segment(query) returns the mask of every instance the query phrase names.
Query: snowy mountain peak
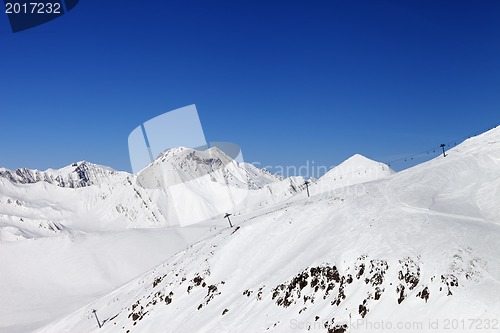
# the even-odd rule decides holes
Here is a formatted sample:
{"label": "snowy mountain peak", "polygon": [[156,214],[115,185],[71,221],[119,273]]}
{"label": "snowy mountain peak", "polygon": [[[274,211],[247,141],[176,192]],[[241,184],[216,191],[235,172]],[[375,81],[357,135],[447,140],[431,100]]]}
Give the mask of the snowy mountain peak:
{"label": "snowy mountain peak", "polygon": [[282,180],[278,176],[271,175],[263,170],[252,167],[249,164],[237,162],[216,147],[212,147],[203,151],[182,147],[168,149],[158,156],[156,160],[138,174],[138,181],[141,186],[148,188],[163,188],[193,181],[199,182],[217,182],[224,185],[239,188],[256,189],[271,183]]}
{"label": "snowy mountain peak", "polygon": [[360,154],[355,154],[337,166],[331,169],[320,178],[317,183],[317,188],[312,192],[320,192],[329,191],[335,189],[377,180],[385,178],[393,174],[394,172],[390,167],[383,163],[372,160]]}
{"label": "snowy mountain peak", "polygon": [[40,171],[35,169],[21,168],[12,171],[4,168],[0,169],[0,177],[7,179],[12,183],[29,184],[44,182],[61,187],[76,188],[84,187],[108,182],[109,178],[118,174],[118,172],[108,167],[102,166],[85,161],[80,161],[59,169],[48,169],[44,171]]}
{"label": "snowy mountain peak", "polygon": [[355,154],[337,166],[328,171],[326,174],[321,177],[321,179],[331,178],[332,177],[337,178],[349,175],[359,173],[357,174],[372,172],[370,173],[376,172],[377,174],[381,174],[388,175],[394,173],[386,164],[372,160],[364,156],[359,154]]}
{"label": "snowy mountain peak", "polygon": [[347,159],[338,166],[336,167],[346,169],[350,168],[354,170],[363,170],[368,168],[377,167],[381,166],[380,167],[384,166],[384,164],[370,159],[360,154],[355,154]]}
{"label": "snowy mountain peak", "polygon": [[355,160],[362,161],[362,160],[369,161],[373,161],[369,159],[363,155],[362,155],[358,153],[357,153],[353,155],[346,160],[346,161],[350,161],[352,160],[357,161]]}
{"label": "snowy mountain peak", "polygon": [[[137,184],[144,189],[161,194],[165,199],[160,203],[169,225],[184,225],[196,223],[219,216],[224,213],[245,211],[249,206],[262,205],[282,200],[296,191],[294,187],[297,180],[290,180],[286,181],[252,165],[242,162],[237,162],[227,155],[221,150],[215,147],[202,151],[181,147],[166,150],[152,163],[137,175]],[[195,212],[192,207],[198,207]]]}
{"label": "snowy mountain peak", "polygon": [[168,149],[158,156],[155,162],[159,163],[164,162],[168,163],[179,170],[190,170],[194,171],[200,168],[202,173],[207,173],[212,172],[232,162],[233,160],[223,152],[216,147],[212,147],[203,151],[182,147]]}

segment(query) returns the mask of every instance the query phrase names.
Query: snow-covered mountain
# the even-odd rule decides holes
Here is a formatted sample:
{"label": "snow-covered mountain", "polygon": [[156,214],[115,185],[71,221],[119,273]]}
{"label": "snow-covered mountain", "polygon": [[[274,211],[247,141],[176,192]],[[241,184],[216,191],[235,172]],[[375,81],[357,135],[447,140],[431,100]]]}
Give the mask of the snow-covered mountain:
{"label": "snow-covered mountain", "polygon": [[383,163],[377,162],[367,158],[359,154],[355,154],[337,166],[330,170],[321,177],[318,180],[311,188],[311,192],[317,194],[323,192],[358,184],[360,184],[389,177],[395,172],[390,167]]}
{"label": "snow-covered mountain", "polygon": [[0,169],[0,240],[9,241],[21,239],[51,236],[70,230],[89,231],[122,229],[128,227],[148,227],[184,225],[206,220],[225,213],[236,213],[256,205],[264,205],[286,199],[299,190],[304,180],[300,178],[283,179],[246,163],[237,163],[216,148],[201,152],[185,148],[174,148],[166,151],[138,175],[115,171],[109,168],[85,162],[80,162],[61,169],[44,171],[21,169],[14,171]]}
{"label": "snow-covered mountain", "polygon": [[90,163],[85,161],[81,161],[57,170],[49,169],[45,171],[34,170],[23,168],[12,171],[0,167],[0,177],[5,178],[14,183],[29,184],[40,182],[44,182],[61,187],[77,188],[82,187],[99,184],[106,182],[113,182],[113,178],[120,173],[110,168]]}
{"label": "snow-covered mountain", "polygon": [[[397,174],[356,186],[356,191],[341,189],[320,193],[309,198],[302,192],[291,199],[253,212],[234,217],[235,227],[224,229],[169,258],[164,263],[71,314],[43,328],[39,332],[352,332],[358,331],[375,332],[399,331],[433,332],[498,330],[500,312],[500,127],[470,139],[449,151],[447,157],[440,157]],[[93,312],[94,308],[103,326],[99,330]]]}
{"label": "snow-covered mountain", "polygon": [[164,152],[150,165],[139,173],[138,180],[141,185],[145,187],[156,188],[162,188],[188,182],[198,180],[200,183],[204,176],[210,175],[208,180],[233,187],[254,190],[275,182],[281,181],[282,179],[263,170],[254,167],[250,164],[244,163],[238,163],[215,146],[204,151],[200,151],[182,147],[168,149]]}
{"label": "snow-covered mountain", "polygon": [[198,151],[186,148],[176,148],[167,150],[162,154],[150,165],[139,173],[137,177],[137,184],[149,191],[153,199],[166,217],[167,225],[188,225],[216,217],[224,216],[225,213],[235,214],[251,208],[285,200],[298,191],[304,180],[300,177],[296,177],[285,179],[272,175],[247,163],[237,162],[215,147],[203,151]]}
{"label": "snow-covered mountain", "polygon": [[[2,269],[0,276],[0,332],[28,332],[111,291],[141,273],[159,264],[179,251],[219,230],[228,223],[225,219],[213,219],[226,211],[237,215],[250,210],[262,208],[290,198],[302,190],[303,178],[282,179],[249,164],[234,162],[215,148],[205,152],[179,148],[167,151],[137,176],[81,161],[59,170],[40,171],[24,169],[13,171],[0,169],[0,265]],[[145,179],[144,175],[155,177],[162,185],[151,188],[141,184]],[[180,228],[181,222],[200,222],[204,223]],[[228,204],[220,199],[223,195],[232,200]]]}

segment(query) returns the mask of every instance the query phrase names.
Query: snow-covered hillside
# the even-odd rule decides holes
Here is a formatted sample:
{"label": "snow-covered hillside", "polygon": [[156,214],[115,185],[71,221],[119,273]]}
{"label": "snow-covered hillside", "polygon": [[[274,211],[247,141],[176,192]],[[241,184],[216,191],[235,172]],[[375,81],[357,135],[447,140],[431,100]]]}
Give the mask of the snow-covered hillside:
{"label": "snow-covered hillside", "polygon": [[371,160],[359,154],[355,154],[337,166],[333,168],[323,175],[311,188],[312,193],[316,194],[344,187],[368,182],[385,178],[393,174],[394,172],[390,167],[385,164]]}
{"label": "snow-covered hillside", "polygon": [[[236,215],[256,207],[261,208],[290,198],[301,191],[302,178],[282,179],[246,163],[236,163],[215,148],[205,152],[177,148],[165,152],[139,175],[134,175],[85,162],[80,162],[59,170],[40,171],[24,169],[13,171],[0,169],[0,296],[0,332],[29,332],[47,322],[76,309],[168,259],[172,255],[227,225],[227,220],[212,220],[226,211]],[[157,178],[161,185],[152,188],[141,184],[145,179],[144,175]],[[204,222],[190,227],[179,228],[180,223]],[[220,200],[223,195],[233,201]]]}
{"label": "snow-covered hillside", "polygon": [[[175,255],[160,265],[103,297],[43,328],[39,332],[352,332],[360,331],[371,332],[473,332],[498,331],[500,312],[500,127],[470,139],[449,151],[447,157],[440,157],[397,174],[356,186],[356,191],[341,189],[320,193],[309,198],[302,192],[290,200],[250,213],[234,217],[235,228],[227,228]],[[103,326],[99,330],[93,313],[94,308]]]}

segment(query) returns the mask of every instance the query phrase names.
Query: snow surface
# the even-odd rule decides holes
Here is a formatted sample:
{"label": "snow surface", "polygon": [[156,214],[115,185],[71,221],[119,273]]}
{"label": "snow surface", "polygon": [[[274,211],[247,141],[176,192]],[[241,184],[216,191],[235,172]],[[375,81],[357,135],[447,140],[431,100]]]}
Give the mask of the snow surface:
{"label": "snow surface", "polygon": [[323,175],[311,188],[311,193],[316,194],[344,187],[368,182],[385,178],[393,174],[394,172],[390,167],[385,164],[371,160],[359,154],[355,154],[339,165],[333,168]]}
{"label": "snow surface", "polygon": [[184,226],[200,222],[209,219],[223,216],[227,213],[236,213],[251,207],[284,200],[291,196],[304,181],[300,176],[286,179],[279,178],[245,163],[239,163],[231,159],[215,146],[203,152],[181,147],[167,150],[137,176],[137,184],[150,192],[154,201],[166,217],[166,224],[170,226],[180,225]]}
{"label": "snow surface", "polygon": [[[42,328],[38,332],[342,332],[386,332],[391,330],[401,332],[498,331],[500,312],[500,127],[466,141],[449,151],[447,157],[440,157],[394,175],[389,169],[369,181],[327,191],[319,191],[309,199],[303,190],[287,200],[233,216],[235,227],[222,229],[172,256],[166,255],[165,262],[104,296]],[[356,173],[357,161],[380,169],[384,166],[355,155],[348,163]],[[105,326],[99,329],[92,312],[93,308]],[[454,319],[463,329],[447,329],[447,319],[450,328]],[[317,182],[332,181],[329,176]],[[224,219],[212,221],[222,225]],[[408,327],[396,329],[399,324]]]}
{"label": "snow surface", "polygon": [[[179,251],[212,234],[228,223],[219,216],[228,211],[236,215],[256,207],[261,208],[290,198],[300,190],[304,180],[300,177],[284,179],[245,163],[236,163],[215,148],[204,153],[184,148],[168,150],[143,172],[157,179],[162,184],[152,189],[139,183],[145,178],[86,162],[78,162],[59,170],[42,171],[25,169],[13,171],[2,168],[0,174],[0,293],[0,332],[28,332],[80,307],[161,263]],[[192,224],[200,221],[204,224]],[[226,203],[227,198],[233,201]]]}
{"label": "snow surface", "polygon": [[141,229],[133,229],[113,232],[85,233],[70,233],[57,236],[14,242],[1,242],[0,247],[0,262],[2,267],[0,277],[0,332],[30,332],[51,320],[75,310],[98,297],[110,292],[131,279],[161,263],[172,255],[220,227],[208,227]]}

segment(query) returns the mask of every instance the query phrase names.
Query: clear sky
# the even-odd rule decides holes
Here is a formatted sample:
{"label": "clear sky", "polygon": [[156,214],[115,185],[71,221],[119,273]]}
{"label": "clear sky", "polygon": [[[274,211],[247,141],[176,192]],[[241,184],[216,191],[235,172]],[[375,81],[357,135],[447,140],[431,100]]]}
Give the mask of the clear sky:
{"label": "clear sky", "polygon": [[358,152],[376,160],[387,161],[427,149],[500,124],[500,1],[373,0],[235,1],[196,1],[82,0],[73,10],[52,22],[15,34],[10,31],[6,14],[0,13],[0,165],[11,169],[26,167],[42,169],[62,167],[75,161],[85,160],[123,170],[130,170],[127,143],[128,134],[144,121],[175,108],[196,103],[207,141],[230,141],[240,144],[246,161],[257,161],[265,165],[303,165],[308,159],[318,165],[333,165]]}

